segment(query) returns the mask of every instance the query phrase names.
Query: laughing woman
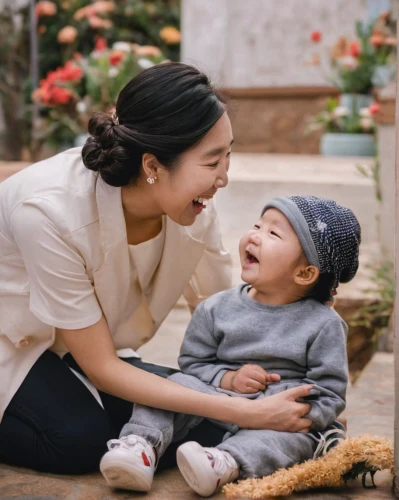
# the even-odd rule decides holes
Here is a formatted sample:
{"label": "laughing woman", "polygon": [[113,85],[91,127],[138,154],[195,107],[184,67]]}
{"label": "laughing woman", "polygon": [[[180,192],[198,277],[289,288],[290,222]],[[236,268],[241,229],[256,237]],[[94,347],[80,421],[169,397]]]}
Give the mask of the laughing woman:
{"label": "laughing woman", "polygon": [[[55,473],[81,473],[97,469],[108,439],[115,437],[131,413],[133,402],[173,411],[199,415],[237,424],[241,427],[295,431],[308,429],[310,421],[304,417],[310,406],[294,400],[308,393],[309,388],[301,388],[259,401],[199,394],[158,376],[168,374],[167,370],[141,362],[132,352],[150,339],[183,293],[192,310],[204,298],[230,286],[230,257],[222,246],[213,198],[219,189],[227,185],[232,133],[224,99],[211,86],[206,76],[193,67],[177,63],[158,65],[139,74],[121,91],[114,114],[96,114],[89,123],[90,138],[82,149],[76,148],[34,165],[9,178],[0,185],[0,419],[0,461]],[[209,424],[195,440],[211,441],[222,438]]]}

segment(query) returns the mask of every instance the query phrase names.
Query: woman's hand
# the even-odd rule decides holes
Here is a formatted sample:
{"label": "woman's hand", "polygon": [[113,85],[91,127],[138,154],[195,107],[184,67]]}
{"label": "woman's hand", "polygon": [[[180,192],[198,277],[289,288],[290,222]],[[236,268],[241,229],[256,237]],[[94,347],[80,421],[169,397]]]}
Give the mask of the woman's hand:
{"label": "woman's hand", "polygon": [[304,416],[311,410],[311,405],[307,403],[300,403],[295,400],[308,396],[313,386],[309,385],[304,385],[292,388],[272,396],[256,400],[249,400],[242,398],[231,398],[231,402],[236,404],[236,412],[234,421],[240,428],[259,429],[267,429],[279,431],[296,432],[309,432],[312,421]]}
{"label": "woman's hand", "polygon": [[273,374],[269,373],[259,366],[254,364],[247,364],[235,371],[228,371],[223,377],[219,386],[223,389],[232,391],[243,394],[253,394],[259,391],[264,391],[268,383],[279,381],[281,377],[277,374]]}

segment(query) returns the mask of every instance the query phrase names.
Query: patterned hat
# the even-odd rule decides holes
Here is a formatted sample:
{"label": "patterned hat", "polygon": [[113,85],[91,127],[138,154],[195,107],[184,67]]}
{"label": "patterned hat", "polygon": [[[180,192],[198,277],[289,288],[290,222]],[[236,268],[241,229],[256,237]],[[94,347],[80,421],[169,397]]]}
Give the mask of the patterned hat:
{"label": "patterned hat", "polygon": [[358,258],[361,239],[361,230],[357,219],[350,209],[340,206],[334,201],[311,196],[292,196],[288,197],[273,198],[263,209],[262,216],[268,208],[275,208],[282,212],[290,222],[298,237],[310,265],[316,266],[321,273],[332,273],[334,277],[333,289],[337,288],[340,282],[345,283],[350,281],[355,275],[359,266]]}

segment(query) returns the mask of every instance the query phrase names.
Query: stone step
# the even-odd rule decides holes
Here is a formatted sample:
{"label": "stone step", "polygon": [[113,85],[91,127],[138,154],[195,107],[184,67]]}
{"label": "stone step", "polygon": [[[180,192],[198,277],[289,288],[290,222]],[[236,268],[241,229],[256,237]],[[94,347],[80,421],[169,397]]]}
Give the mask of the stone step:
{"label": "stone step", "polygon": [[235,239],[239,237],[242,231],[252,226],[266,202],[275,196],[302,195],[311,195],[330,198],[351,209],[358,218],[362,229],[362,238],[364,243],[376,242],[377,238],[377,227],[378,203],[375,196],[373,181],[360,173],[356,166],[360,165],[367,169],[372,168],[374,160],[370,158],[326,157],[322,156],[239,153],[233,153],[231,160],[228,189],[219,190],[216,199],[219,210],[221,225],[225,233]]}

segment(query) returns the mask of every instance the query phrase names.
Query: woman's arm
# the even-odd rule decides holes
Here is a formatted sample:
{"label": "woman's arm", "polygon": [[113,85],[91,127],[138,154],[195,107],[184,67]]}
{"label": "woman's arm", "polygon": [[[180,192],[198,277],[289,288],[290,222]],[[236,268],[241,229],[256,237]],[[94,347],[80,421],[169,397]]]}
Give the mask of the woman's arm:
{"label": "woman's arm", "polygon": [[307,432],[311,424],[310,419],[302,418],[311,408],[307,403],[296,403],[296,399],[308,395],[312,386],[304,386],[283,392],[283,393],[256,401],[249,401],[242,398],[234,398],[202,394],[132,366],[118,358],[105,318],[103,316],[100,321],[89,327],[78,330],[59,329],[66,346],[87,376],[98,389],[123,399],[144,405],[176,412],[198,415],[236,424],[243,428],[263,428],[281,431]]}

